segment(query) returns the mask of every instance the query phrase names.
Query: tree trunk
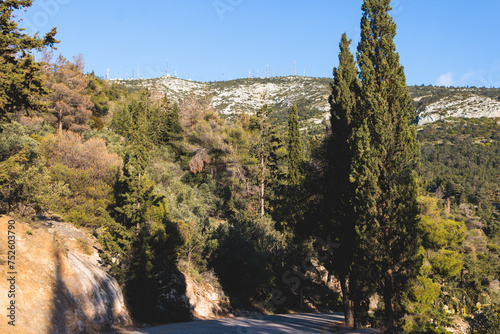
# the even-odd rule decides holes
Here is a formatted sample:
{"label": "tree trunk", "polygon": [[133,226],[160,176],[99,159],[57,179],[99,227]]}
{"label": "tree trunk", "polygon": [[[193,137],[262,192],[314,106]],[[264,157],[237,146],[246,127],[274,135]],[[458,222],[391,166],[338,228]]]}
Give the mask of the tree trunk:
{"label": "tree trunk", "polygon": [[394,293],[392,269],[388,269],[385,275],[384,297],[383,295],[385,307],[385,321],[386,329],[385,333],[391,334],[395,333],[394,309]]}
{"label": "tree trunk", "polygon": [[262,156],[261,159],[261,172],[260,191],[260,216],[264,216],[264,192],[265,188],[264,185],[265,169],[264,160],[264,156]]}
{"label": "tree trunk", "polygon": [[57,128],[57,134],[62,137],[62,118],[63,118],[62,114],[62,110],[59,110],[58,115],[57,126],[58,130]]}
{"label": "tree trunk", "polygon": [[344,275],[340,275],[340,283],[342,292],[343,308],[344,312],[345,322],[347,326],[353,326],[354,328],[354,314],[352,304],[350,298],[349,291],[348,280]]}
{"label": "tree trunk", "polygon": [[354,306],[353,305],[354,313],[354,325],[355,329],[357,329],[362,328],[361,321],[360,323],[361,307],[361,303],[359,299],[360,298],[355,297],[353,302]]}

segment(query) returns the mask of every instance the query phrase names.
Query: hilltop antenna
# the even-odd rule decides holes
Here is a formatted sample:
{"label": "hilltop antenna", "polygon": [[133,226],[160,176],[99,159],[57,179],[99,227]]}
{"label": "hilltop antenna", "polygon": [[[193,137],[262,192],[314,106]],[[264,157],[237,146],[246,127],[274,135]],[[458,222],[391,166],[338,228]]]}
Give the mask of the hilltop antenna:
{"label": "hilltop antenna", "polygon": [[174,75],[176,79],[177,77],[177,68],[175,68],[175,74]]}
{"label": "hilltop antenna", "polygon": [[108,66],[107,71],[106,78],[107,82],[109,80],[109,76],[110,70]]}
{"label": "hilltop antenna", "polygon": [[168,64],[169,66],[168,61],[167,59],[166,66],[166,70],[165,70],[167,78],[169,76],[168,71],[169,67]]}
{"label": "hilltop antenna", "polygon": [[251,76],[251,70],[249,70],[249,75],[248,77],[250,80]]}
{"label": "hilltop antenna", "polygon": [[258,69],[257,72],[257,78],[260,78],[259,71]]}
{"label": "hilltop antenna", "polygon": [[140,68],[138,65],[138,73],[137,78],[140,79]]}
{"label": "hilltop antenna", "polygon": [[294,76],[296,76],[297,75],[296,70],[296,62],[294,59]]}
{"label": "hilltop antenna", "polygon": [[266,72],[266,77],[269,78],[269,65],[267,65]]}

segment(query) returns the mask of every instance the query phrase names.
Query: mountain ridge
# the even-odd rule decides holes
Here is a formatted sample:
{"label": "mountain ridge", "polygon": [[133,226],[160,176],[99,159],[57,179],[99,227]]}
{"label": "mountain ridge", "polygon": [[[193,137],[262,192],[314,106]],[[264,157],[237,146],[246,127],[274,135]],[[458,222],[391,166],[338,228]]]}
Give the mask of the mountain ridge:
{"label": "mountain ridge", "polygon": [[[175,100],[188,98],[192,94],[199,97],[206,95],[212,95],[212,106],[223,118],[230,118],[242,112],[253,114],[265,104],[278,114],[278,119],[284,121],[290,107],[295,103],[299,108],[301,121],[311,124],[320,124],[328,120],[330,107],[328,101],[330,90],[329,85],[332,79],[297,76],[276,77],[268,78],[252,78],[210,82],[197,82],[173,77],[163,76],[158,78],[146,79],[112,80],[116,83],[130,90],[136,90],[144,88],[156,89],[164,93],[171,99]],[[494,118],[500,117],[500,89],[467,87],[462,88],[426,86],[408,86],[413,100],[416,112],[416,121],[420,126],[450,117],[467,118],[479,118],[483,117]]]}

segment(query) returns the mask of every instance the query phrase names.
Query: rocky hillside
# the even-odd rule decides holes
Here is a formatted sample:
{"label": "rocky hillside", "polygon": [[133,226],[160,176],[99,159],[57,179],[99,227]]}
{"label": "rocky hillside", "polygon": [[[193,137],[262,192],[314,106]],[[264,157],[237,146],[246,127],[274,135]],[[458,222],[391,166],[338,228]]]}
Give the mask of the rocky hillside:
{"label": "rocky hillside", "polygon": [[455,94],[443,98],[438,101],[428,105],[419,113],[418,124],[423,125],[437,121],[448,117],[463,118],[479,118],[483,117],[494,118],[500,117],[500,100],[474,94]]}
{"label": "rocky hillside", "polygon": [[[0,333],[98,333],[133,325],[121,288],[114,278],[107,274],[98,253],[99,245],[94,237],[68,223],[47,219],[29,224],[5,215],[0,217],[0,271],[2,278],[0,282],[0,305],[7,307],[13,305],[11,310],[5,311],[12,316],[0,322]],[[184,299],[191,309],[193,318],[204,319],[218,318],[229,313],[229,301],[213,276],[194,279],[188,275],[179,273],[177,278],[185,288],[185,293],[167,288],[173,283],[169,281],[165,288],[170,298]]]}
{"label": "rocky hillside", "polygon": [[101,268],[93,237],[69,224],[50,220],[30,225],[7,216],[0,216],[0,252],[1,256],[0,305],[5,308],[10,307],[8,319],[4,317],[0,324],[0,333],[96,333],[127,325],[131,320],[120,288],[117,282]]}
{"label": "rocky hillside", "polygon": [[496,118],[500,117],[500,89],[492,88],[450,88],[426,86],[414,86],[409,88],[413,96],[418,115],[418,124],[423,125],[437,121],[448,117],[461,118],[479,118],[483,117],[490,118]]}
{"label": "rocky hillside", "polygon": [[[222,115],[228,117],[243,112],[253,113],[266,103],[276,114],[276,120],[284,121],[290,106],[294,104],[298,105],[301,112],[301,120],[319,124],[329,117],[328,96],[330,92],[329,85],[331,78],[314,78],[297,76],[266,78],[256,78],[204,83],[163,76],[159,78],[138,80],[116,80],[116,82],[132,90],[148,87],[158,89],[165,92],[173,100],[185,98],[192,94],[199,96],[209,94],[213,96],[212,105]],[[423,125],[448,117],[478,118],[483,117],[500,117],[500,89],[472,88],[451,88],[427,86],[409,86],[410,92],[413,97],[417,115],[418,124]]]}
{"label": "rocky hillside", "polygon": [[285,119],[289,109],[293,104],[297,104],[302,111],[302,120],[309,119],[315,119],[320,121],[328,115],[329,107],[328,100],[330,79],[295,76],[270,78],[257,78],[205,83],[194,82],[177,78],[163,76],[159,78],[138,80],[115,80],[127,88],[133,90],[144,88],[155,88],[165,92],[171,98],[175,100],[188,97],[191,93],[197,96],[208,94],[213,95],[212,106],[223,116],[228,117],[243,112],[254,113],[266,103],[280,118]]}

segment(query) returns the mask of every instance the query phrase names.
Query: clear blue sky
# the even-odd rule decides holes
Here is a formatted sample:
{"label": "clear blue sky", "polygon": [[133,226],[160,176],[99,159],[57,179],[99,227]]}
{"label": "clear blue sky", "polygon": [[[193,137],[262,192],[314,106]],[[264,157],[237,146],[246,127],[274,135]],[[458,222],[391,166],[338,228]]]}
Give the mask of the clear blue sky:
{"label": "clear blue sky", "polygon": [[[81,53],[86,61],[86,71],[93,71],[104,78],[109,67],[111,78],[131,76],[137,77],[139,67],[141,78],[164,75],[167,59],[169,63],[169,73],[174,74],[175,67],[179,77],[199,81],[215,81],[248,77],[249,70],[264,77],[269,64],[270,76],[284,76],[293,74],[295,60],[298,75],[321,77],[331,77],[333,67],[337,65],[338,45],[342,33],[346,32],[356,46],[359,39],[362,0],[141,0],[35,0],[33,5],[22,17],[29,32],[45,33],[55,26],[58,30],[57,38],[61,41],[56,52],[68,58]],[[393,16],[397,26],[396,46],[405,69],[408,84],[418,84],[500,87],[500,30],[498,25],[500,9],[500,0],[467,1],[463,0],[393,0]]]}

